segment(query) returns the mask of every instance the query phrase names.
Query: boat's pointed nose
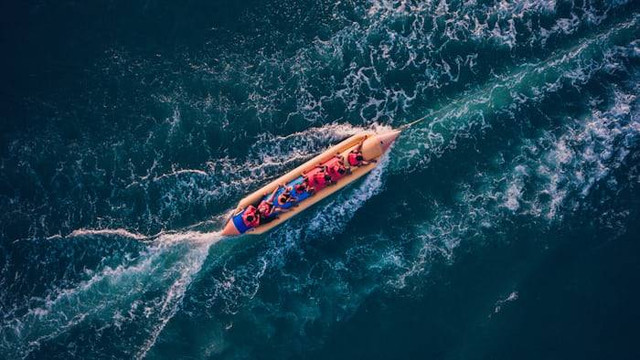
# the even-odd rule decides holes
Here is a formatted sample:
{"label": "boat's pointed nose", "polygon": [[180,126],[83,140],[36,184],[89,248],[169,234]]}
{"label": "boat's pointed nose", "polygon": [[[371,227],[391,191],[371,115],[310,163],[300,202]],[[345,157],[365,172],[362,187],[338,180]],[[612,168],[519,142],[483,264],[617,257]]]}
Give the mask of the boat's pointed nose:
{"label": "boat's pointed nose", "polygon": [[385,153],[388,149],[397,138],[400,134],[400,130],[394,130],[387,133],[384,133],[377,136],[377,140],[378,140],[383,150]]}
{"label": "boat's pointed nose", "polygon": [[377,158],[387,151],[400,134],[400,130],[394,130],[376,135],[370,137],[364,141],[362,148],[363,157],[367,160],[372,160]]}

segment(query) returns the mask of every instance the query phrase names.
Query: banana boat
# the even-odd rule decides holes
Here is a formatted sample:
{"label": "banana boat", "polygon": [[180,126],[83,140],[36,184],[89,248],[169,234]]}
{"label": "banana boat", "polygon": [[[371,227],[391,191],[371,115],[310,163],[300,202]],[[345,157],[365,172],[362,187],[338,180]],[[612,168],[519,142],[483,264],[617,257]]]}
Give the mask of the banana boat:
{"label": "banana boat", "polygon": [[[234,236],[242,234],[250,234],[255,235],[262,234],[285,222],[291,218],[343,188],[373,170],[378,164],[377,160],[385,153],[400,134],[400,130],[393,130],[381,133],[366,131],[353,135],[296,168],[259,189],[241,200],[223,229],[222,236]],[[335,164],[339,167],[347,170],[327,186],[310,186],[313,182],[310,178],[325,170],[328,164]],[[280,205],[284,211],[268,217],[259,215],[256,209],[265,203],[279,197],[285,190],[291,200],[284,205]],[[348,159],[354,159],[354,153],[361,162],[355,166]],[[299,190],[301,185],[309,186],[304,189],[316,189],[314,190]]]}

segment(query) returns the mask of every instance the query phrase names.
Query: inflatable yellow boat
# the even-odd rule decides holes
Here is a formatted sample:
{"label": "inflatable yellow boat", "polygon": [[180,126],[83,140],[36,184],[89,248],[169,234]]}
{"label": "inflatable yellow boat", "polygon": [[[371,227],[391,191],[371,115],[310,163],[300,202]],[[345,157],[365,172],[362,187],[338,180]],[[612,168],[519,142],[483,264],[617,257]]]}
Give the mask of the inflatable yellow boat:
{"label": "inflatable yellow boat", "polygon": [[[230,236],[245,234],[262,234],[281,224],[325,198],[336,192],[365,175],[377,166],[377,160],[384,154],[399,135],[399,129],[386,132],[378,133],[367,131],[352,136],[325,151],[317,156],[244,198],[240,201],[223,230],[221,235]],[[349,171],[332,185],[327,186],[312,193],[298,193],[295,200],[287,210],[269,219],[263,219],[257,224],[248,224],[244,214],[247,208],[256,207],[271,194],[284,191],[283,184],[287,187],[294,187],[305,180],[304,174],[309,172],[336,157],[337,153],[341,155]],[[350,153],[359,150],[364,160],[363,164],[359,166],[348,166],[347,158]]]}

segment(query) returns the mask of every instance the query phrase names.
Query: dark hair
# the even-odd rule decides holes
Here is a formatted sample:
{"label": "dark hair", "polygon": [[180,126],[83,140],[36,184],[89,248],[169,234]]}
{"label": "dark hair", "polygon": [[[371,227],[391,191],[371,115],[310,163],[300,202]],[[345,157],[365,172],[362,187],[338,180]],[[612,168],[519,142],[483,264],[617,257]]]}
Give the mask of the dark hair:
{"label": "dark hair", "polygon": [[356,156],[356,160],[358,161],[362,161],[363,160],[363,156],[359,154],[359,155]]}

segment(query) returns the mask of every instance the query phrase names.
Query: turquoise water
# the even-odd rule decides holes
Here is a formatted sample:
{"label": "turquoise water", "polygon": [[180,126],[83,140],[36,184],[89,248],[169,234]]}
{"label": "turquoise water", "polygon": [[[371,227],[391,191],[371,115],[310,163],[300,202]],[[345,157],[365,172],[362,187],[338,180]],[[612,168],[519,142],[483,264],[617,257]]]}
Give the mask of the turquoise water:
{"label": "turquoise water", "polygon": [[[637,359],[638,285],[640,278],[640,3],[631,1],[276,1],[108,2],[41,1],[0,4],[0,215],[0,359],[140,358],[157,359],[411,358],[444,359]],[[244,195],[346,137],[365,129],[391,129],[423,116],[428,119],[404,132],[377,169],[365,178],[266,235],[223,239],[217,234],[229,212]]]}

